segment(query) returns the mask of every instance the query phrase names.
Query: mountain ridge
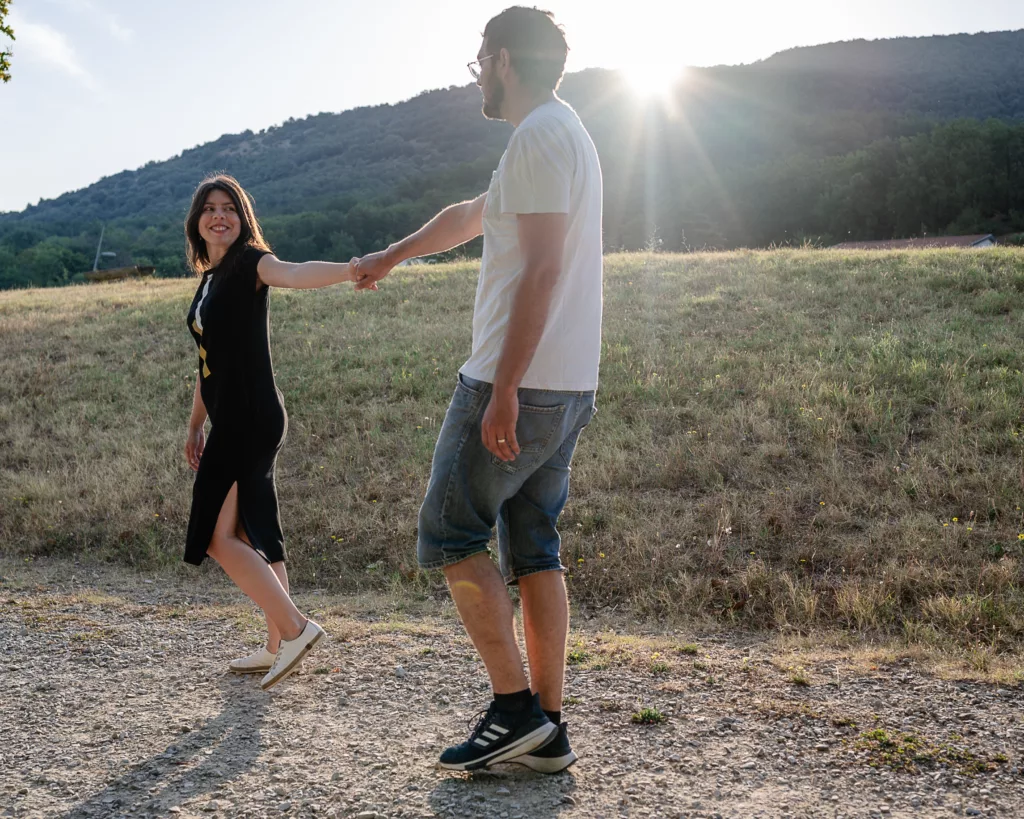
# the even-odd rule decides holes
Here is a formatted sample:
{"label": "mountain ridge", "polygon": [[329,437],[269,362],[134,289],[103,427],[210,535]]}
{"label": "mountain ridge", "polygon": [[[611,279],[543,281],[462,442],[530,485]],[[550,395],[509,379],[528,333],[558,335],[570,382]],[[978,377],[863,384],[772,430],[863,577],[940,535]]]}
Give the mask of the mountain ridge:
{"label": "mountain ridge", "polygon": [[[598,146],[606,181],[606,240],[610,248],[724,246],[786,242],[813,235],[879,239],[924,224],[934,233],[954,223],[979,231],[1019,229],[1015,194],[990,201],[976,192],[937,211],[891,215],[893,193],[879,185],[874,200],[865,199],[853,224],[820,209],[837,207],[833,191],[855,156],[870,149],[874,176],[914,162],[889,150],[928,152],[945,137],[938,133],[958,120],[998,120],[1015,128],[1024,125],[1024,30],[981,34],[852,41],[789,49],[755,64],[690,69],[667,105],[642,102],[618,72],[596,68],[567,75],[559,93],[577,110]],[[480,113],[480,90],[472,84],[422,92],[407,100],[294,119],[262,130],[223,135],[163,161],[153,161],[21,210],[0,214],[0,284],[63,282],[89,264],[101,221],[126,261],[145,261],[168,273],[182,272],[181,222],[196,183],[210,171],[232,172],[255,197],[260,218],[282,252],[297,258],[310,254],[334,256],[370,251],[414,228],[444,204],[482,192],[512,130],[507,124],[488,121]],[[737,204],[751,180],[769,179],[796,216],[780,233],[771,213],[737,215]],[[993,126],[980,136],[978,154],[987,162],[1017,143]],[[778,205],[758,194],[759,206],[773,211]],[[964,173],[992,175],[988,166]],[[802,200],[793,200],[787,189],[800,189]],[[1017,186],[1016,165],[1007,172]]]}

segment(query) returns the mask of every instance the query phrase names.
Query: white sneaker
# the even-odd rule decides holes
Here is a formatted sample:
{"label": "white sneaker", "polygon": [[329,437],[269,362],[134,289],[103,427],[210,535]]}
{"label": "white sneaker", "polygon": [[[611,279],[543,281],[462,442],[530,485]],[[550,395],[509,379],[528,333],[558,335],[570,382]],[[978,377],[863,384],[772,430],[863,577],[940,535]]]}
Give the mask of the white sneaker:
{"label": "white sneaker", "polygon": [[234,673],[240,674],[267,673],[273,665],[276,655],[272,653],[264,646],[256,652],[245,657],[232,660],[229,664],[229,670]]}
{"label": "white sneaker", "polygon": [[293,640],[281,640],[278,652],[269,672],[261,682],[261,687],[266,690],[277,684],[296,670],[297,666],[309,651],[325,634],[322,628],[312,620],[307,620],[306,625],[300,635]]}

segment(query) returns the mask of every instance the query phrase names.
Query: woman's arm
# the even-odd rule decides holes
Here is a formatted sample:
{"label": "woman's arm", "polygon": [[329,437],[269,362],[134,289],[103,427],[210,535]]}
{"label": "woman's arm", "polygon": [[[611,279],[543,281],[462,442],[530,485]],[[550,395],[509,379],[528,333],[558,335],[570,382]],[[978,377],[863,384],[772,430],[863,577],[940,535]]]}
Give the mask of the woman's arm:
{"label": "woman's arm", "polygon": [[317,261],[298,263],[283,262],[270,253],[261,257],[257,266],[257,274],[262,285],[292,289],[316,289],[342,282],[353,281],[353,266],[349,263],[340,263]]}
{"label": "woman's arm", "polygon": [[200,379],[197,374],[196,384],[185,447],[185,456],[189,465],[193,470],[197,470],[205,447],[205,434],[204,427],[207,416],[207,411],[201,395],[200,386]]}

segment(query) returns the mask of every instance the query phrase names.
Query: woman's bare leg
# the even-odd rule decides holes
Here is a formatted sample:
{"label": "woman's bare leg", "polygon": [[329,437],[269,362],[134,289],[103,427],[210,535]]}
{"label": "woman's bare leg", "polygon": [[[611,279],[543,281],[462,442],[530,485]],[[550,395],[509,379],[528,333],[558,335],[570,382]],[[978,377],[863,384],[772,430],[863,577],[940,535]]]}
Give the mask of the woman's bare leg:
{"label": "woman's bare leg", "polygon": [[[268,634],[267,648],[271,653],[276,654],[280,644],[281,634],[274,622],[270,617],[266,617],[266,621]],[[286,594],[289,594],[289,586],[287,572],[283,560],[270,565],[282,586]]]}
{"label": "woman's bare leg", "polygon": [[[281,634],[274,622],[264,613],[268,635],[265,648],[272,654],[276,654],[280,645]],[[283,560],[269,564],[286,593],[290,593],[287,571]],[[251,543],[240,519],[236,531],[236,536],[251,547]]]}
{"label": "woman's bare leg", "polygon": [[233,581],[253,602],[263,610],[267,619],[275,625],[279,639],[291,640],[298,637],[305,626],[306,620],[295,606],[277,574],[249,544],[238,536],[239,527],[237,493],[237,483],[229,492],[223,504],[207,554],[218,562]]}

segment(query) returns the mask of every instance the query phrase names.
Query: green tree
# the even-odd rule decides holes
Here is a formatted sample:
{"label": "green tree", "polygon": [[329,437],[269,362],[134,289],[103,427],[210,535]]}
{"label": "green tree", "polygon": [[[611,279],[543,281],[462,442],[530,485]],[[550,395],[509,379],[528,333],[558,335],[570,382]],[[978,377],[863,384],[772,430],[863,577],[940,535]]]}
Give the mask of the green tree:
{"label": "green tree", "polygon": [[[5,35],[13,41],[15,37],[14,33],[10,25],[6,21],[8,17],[9,11],[10,0],[0,0],[0,35]],[[10,59],[11,53],[5,49],[0,51],[0,78],[4,83],[9,82],[11,77],[10,72]]]}
{"label": "green tree", "polygon": [[24,277],[20,271],[15,254],[8,248],[4,245],[0,245],[0,289],[8,288],[18,286],[24,282]]}

